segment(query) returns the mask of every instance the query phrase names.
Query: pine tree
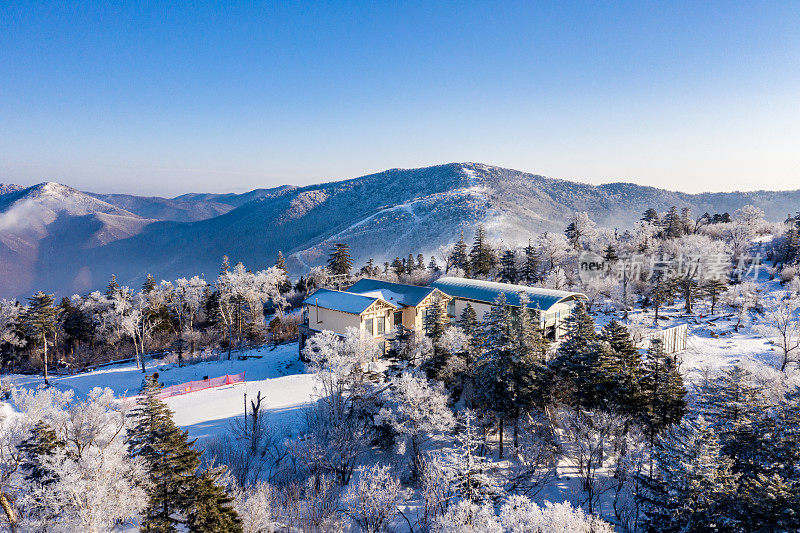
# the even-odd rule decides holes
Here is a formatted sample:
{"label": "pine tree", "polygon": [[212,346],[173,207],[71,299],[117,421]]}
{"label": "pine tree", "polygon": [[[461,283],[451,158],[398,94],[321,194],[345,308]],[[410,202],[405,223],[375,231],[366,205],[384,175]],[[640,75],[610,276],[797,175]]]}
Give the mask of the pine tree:
{"label": "pine tree", "polygon": [[449,325],[449,320],[446,308],[446,300],[439,298],[434,298],[430,305],[427,309],[424,318],[424,325],[426,334],[435,342],[439,340]]}
{"label": "pine tree", "polygon": [[221,265],[219,270],[219,274],[223,274],[229,271],[230,267],[228,255],[224,255],[222,259]]}
{"label": "pine tree", "polygon": [[25,323],[31,338],[36,345],[41,345],[43,349],[43,357],[44,379],[45,384],[49,386],[48,365],[48,335],[56,333],[57,310],[54,306],[54,296],[39,291],[29,299],[29,303]]}
{"label": "pine tree", "polygon": [[328,259],[327,265],[330,272],[335,275],[349,275],[351,271],[353,262],[349,252],[349,246],[344,243],[335,243],[334,248],[331,252]]}
{"label": "pine tree", "polygon": [[595,331],[595,324],[582,301],[578,301],[571,313],[564,321],[565,338],[558,350],[556,357],[549,364],[554,374],[563,385],[559,391],[565,401],[588,407],[594,407],[597,400],[596,392],[599,366],[599,361],[603,347]]}
{"label": "pine tree", "polygon": [[627,329],[614,319],[608,325],[603,328],[599,337],[601,341],[607,344],[610,350],[603,353],[599,364],[600,370],[599,374],[601,394],[608,404],[614,409],[629,416],[635,416],[640,408],[641,394],[639,388],[643,373],[643,363],[641,355],[633,342]]}
{"label": "pine tree", "polygon": [[470,270],[469,259],[467,252],[467,246],[464,240],[463,232],[462,230],[459,240],[456,244],[450,256],[448,265],[446,271],[451,267],[463,270],[465,276],[469,277]]}
{"label": "pine tree", "polygon": [[392,263],[391,266],[395,273],[398,277],[405,273],[405,266],[402,262],[399,257],[396,257]]}
{"label": "pine tree", "polygon": [[517,399],[513,385],[515,348],[514,341],[515,333],[510,310],[505,295],[501,293],[496,299],[483,324],[483,348],[479,364],[480,370],[476,393],[476,402],[484,412],[491,413],[498,425],[499,433],[499,457],[503,457],[504,425],[517,407],[515,403]]}
{"label": "pine tree", "polygon": [[434,274],[438,273],[440,270],[439,264],[438,266],[435,256],[431,256],[431,257],[430,261],[428,265],[428,269]]}
{"label": "pine tree", "polygon": [[120,287],[118,283],[114,274],[112,274],[109,282],[106,288],[105,294],[108,298],[112,298],[119,293]]}
{"label": "pine tree", "polygon": [[603,255],[605,261],[609,263],[613,263],[618,261],[619,257],[615,247],[610,242],[604,250]]}
{"label": "pine tree", "polygon": [[486,278],[490,275],[496,264],[496,260],[494,252],[487,242],[485,230],[483,226],[479,225],[476,230],[473,243],[469,256],[470,269],[472,274]]}
{"label": "pine tree", "polygon": [[415,270],[416,266],[416,265],[413,254],[409,253],[408,257],[406,261],[406,274],[410,274]]}
{"label": "pine tree", "polygon": [[641,219],[642,221],[650,223],[655,225],[659,225],[659,215],[657,211],[653,208],[648,208],[644,213]]}
{"label": "pine tree", "polygon": [[688,206],[681,209],[681,216],[680,220],[681,232],[686,235],[692,234],[694,224],[691,215],[691,210]]}
{"label": "pine tree", "polygon": [[529,240],[529,244],[523,249],[525,258],[519,273],[520,278],[522,282],[528,285],[531,285],[539,281],[539,259],[535,248]]}
{"label": "pine tree", "polygon": [[660,339],[653,339],[644,359],[639,387],[641,398],[641,408],[638,417],[643,424],[649,439],[651,450],[655,443],[656,437],[672,425],[680,422],[686,412],[687,404],[685,399],[686,393],[682,378],[673,360],[664,353],[664,348]]}
{"label": "pine tree", "polygon": [[155,279],[152,274],[148,273],[142,287],[142,292],[149,293],[156,289],[157,284]]}
{"label": "pine tree", "polygon": [[46,521],[56,517],[60,511],[38,495],[48,491],[47,487],[60,479],[59,473],[48,461],[54,454],[65,447],[65,443],[58,438],[55,431],[43,421],[39,419],[30,430],[30,436],[20,443],[18,447],[21,461],[20,466],[23,478],[30,487],[37,487],[31,491],[33,501],[26,505],[25,511],[29,516]]}
{"label": "pine tree", "polygon": [[710,313],[714,315],[716,306],[719,301],[721,294],[728,290],[728,285],[725,280],[718,278],[712,278],[703,283],[702,292],[710,298],[711,304]]}
{"label": "pine tree", "polygon": [[539,311],[529,307],[529,302],[527,294],[522,294],[517,322],[516,343],[516,358],[514,362],[514,386],[518,395],[517,408],[514,413],[514,445],[518,446],[518,422],[522,413],[533,408],[540,410],[545,407],[548,399],[548,391],[551,378],[546,359],[549,348],[549,343],[543,336],[538,324]]}
{"label": "pine tree", "polygon": [[290,291],[292,289],[292,285],[289,279],[289,273],[286,264],[285,259],[281,251],[279,249],[275,265],[283,274],[283,278],[279,284],[279,289],[281,293],[285,293]]}
{"label": "pine tree", "polygon": [[425,264],[424,257],[421,253],[417,255],[417,264],[416,269],[421,270],[425,270]]}
{"label": "pine tree", "polygon": [[580,240],[581,236],[576,223],[574,221],[569,223],[564,233],[573,249],[577,250],[580,249]]}
{"label": "pine tree", "polygon": [[232,506],[233,499],[218,482],[222,470],[206,469],[197,479],[194,484],[189,501],[186,522],[189,532],[216,533],[237,533],[242,531],[242,523],[236,511]]}
{"label": "pine tree", "polygon": [[683,233],[683,227],[676,206],[672,206],[665,216],[661,223],[662,229],[663,238],[675,238],[680,237]]}
{"label": "pine tree", "polygon": [[501,267],[499,275],[501,281],[505,283],[516,284],[518,279],[518,275],[516,263],[516,258],[513,250],[507,250],[503,252],[500,261]]}
{"label": "pine tree", "polygon": [[129,453],[144,460],[150,483],[148,506],[144,513],[141,528],[143,532],[168,532],[177,531],[177,525],[185,522],[197,480],[196,473],[200,463],[200,453],[193,448],[194,441],[189,441],[187,432],[179,429],[172,420],[172,413],[166,405],[159,397],[161,386],[153,376],[148,376],[144,381],[142,394],[136,406],[131,412],[132,426],[129,443]]}
{"label": "pine tree", "polygon": [[737,476],[733,473],[731,461],[722,453],[721,446],[714,432],[701,416],[693,420],[687,419],[676,425],[670,435],[660,438],[653,450],[655,472],[652,477],[641,480],[645,489],[640,496],[646,505],[647,530],[668,533],[719,531],[737,531],[731,527],[732,501],[736,494]]}

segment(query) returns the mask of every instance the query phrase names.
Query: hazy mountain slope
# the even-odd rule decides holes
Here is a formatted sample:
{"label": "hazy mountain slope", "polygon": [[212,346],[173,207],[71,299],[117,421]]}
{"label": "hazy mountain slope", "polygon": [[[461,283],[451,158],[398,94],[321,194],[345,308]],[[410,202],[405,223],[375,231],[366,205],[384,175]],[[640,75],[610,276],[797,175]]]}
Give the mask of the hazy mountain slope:
{"label": "hazy mountain slope", "polygon": [[[55,183],[45,183],[26,188],[16,188],[0,195],[0,297],[25,295],[35,286],[35,288],[84,291],[92,286],[78,278],[79,270],[71,267],[62,268],[61,256],[85,254],[86,249],[106,245],[116,240],[128,238],[140,232],[151,221],[63,185]],[[44,278],[48,281],[41,285],[35,284]]]}
{"label": "hazy mountain slope", "polygon": [[[452,164],[416,169],[395,169],[354,179],[299,188],[260,189],[243,195],[188,194],[172,200],[203,205],[213,203],[239,206],[215,217],[189,222],[146,220],[127,211],[116,213],[98,211],[84,220],[71,215],[51,223],[34,261],[18,266],[12,262],[0,265],[11,276],[28,276],[32,281],[25,286],[68,292],[79,286],[101,287],[114,272],[122,283],[138,286],[148,272],[165,279],[202,273],[213,280],[223,254],[254,269],[272,265],[278,250],[283,250],[294,276],[323,263],[333,242],[348,242],[357,265],[372,257],[379,263],[410,252],[429,254],[457,239],[462,230],[469,241],[478,223],[485,224],[490,236],[509,246],[523,244],[543,231],[563,231],[572,212],[586,210],[601,225],[624,228],[632,226],[648,206],[663,211],[673,205],[691,208],[695,217],[705,212],[731,212],[749,203],[762,207],[770,220],[780,220],[800,207],[800,191],[687,194],[621,182],[598,186],[561,180],[475,163]],[[0,230],[0,240],[14,246],[19,234]],[[26,294],[26,288],[18,292],[8,287],[0,296]],[[0,196],[0,212],[5,198],[20,194],[19,190]],[[115,207],[101,201],[105,209]]]}
{"label": "hazy mountain slope", "polygon": [[146,197],[123,194],[104,194],[86,193],[108,203],[124,209],[144,218],[159,220],[168,220],[182,222],[191,222],[216,217],[233,209],[232,205],[211,201],[201,201],[181,200],[158,197]]}

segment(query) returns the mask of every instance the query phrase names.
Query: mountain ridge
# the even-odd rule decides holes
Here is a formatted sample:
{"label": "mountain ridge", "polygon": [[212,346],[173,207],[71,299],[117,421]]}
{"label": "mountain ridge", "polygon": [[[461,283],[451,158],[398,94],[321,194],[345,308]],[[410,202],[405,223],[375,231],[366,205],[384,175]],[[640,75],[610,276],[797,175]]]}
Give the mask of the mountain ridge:
{"label": "mountain ridge", "polygon": [[[46,251],[19,268],[8,261],[5,241],[13,241],[15,236],[1,229],[8,214],[8,198],[26,196],[27,189],[0,186],[0,269],[29,283],[0,286],[0,297],[19,296],[39,288],[64,294],[102,287],[113,272],[123,284],[138,285],[148,272],[161,279],[205,273],[210,278],[215,277],[222,254],[256,269],[272,265],[278,250],[283,250],[294,276],[324,262],[332,242],[348,242],[357,264],[371,257],[380,262],[413,252],[434,253],[440,247],[457,239],[462,230],[469,239],[477,224],[484,224],[490,235],[504,246],[516,246],[543,231],[562,231],[573,211],[588,211],[599,225],[622,228],[632,226],[648,206],[663,211],[673,205],[692,208],[695,217],[705,212],[730,212],[750,202],[763,209],[770,220],[781,220],[800,205],[800,190],[689,194],[626,182],[591,185],[478,163],[451,163],[413,169],[393,169],[348,179],[300,187],[284,186],[238,194],[190,193],[170,199],[124,195],[103,195],[64,188],[64,214],[59,221],[51,216],[35,249]],[[86,197],[98,202],[95,212],[77,212],[75,205],[88,205]],[[57,260],[59,269],[47,265]]]}

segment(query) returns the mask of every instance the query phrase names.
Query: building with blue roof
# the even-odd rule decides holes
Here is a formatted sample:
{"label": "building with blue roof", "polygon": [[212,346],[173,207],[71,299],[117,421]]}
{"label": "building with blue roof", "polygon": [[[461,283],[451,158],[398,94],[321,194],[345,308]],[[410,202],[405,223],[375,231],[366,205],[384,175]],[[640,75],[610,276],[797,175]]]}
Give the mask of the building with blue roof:
{"label": "building with blue roof", "polygon": [[488,281],[455,277],[442,277],[430,284],[453,298],[448,303],[448,313],[453,321],[459,317],[468,304],[473,307],[479,320],[487,313],[500,295],[504,295],[507,303],[514,308],[521,308],[523,295],[527,297],[527,307],[536,317],[544,334],[550,338],[557,339],[563,334],[563,320],[570,315],[577,301],[588,299],[581,293],[549,289]]}

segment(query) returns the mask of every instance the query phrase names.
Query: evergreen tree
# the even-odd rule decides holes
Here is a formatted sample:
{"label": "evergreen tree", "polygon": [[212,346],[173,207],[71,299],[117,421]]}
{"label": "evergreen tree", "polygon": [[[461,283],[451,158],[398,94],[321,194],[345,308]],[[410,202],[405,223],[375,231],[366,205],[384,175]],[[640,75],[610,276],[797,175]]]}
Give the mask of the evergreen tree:
{"label": "evergreen tree", "polygon": [[686,392],[682,379],[673,359],[665,355],[663,344],[660,339],[652,339],[642,366],[642,375],[639,386],[641,397],[641,407],[639,418],[643,424],[649,439],[651,450],[655,443],[656,437],[672,425],[680,422],[686,411],[687,406],[685,398]]}
{"label": "evergreen tree", "polygon": [[610,242],[604,250],[603,255],[605,261],[611,264],[616,262],[619,258],[616,248]]}
{"label": "evergreen tree", "polygon": [[406,272],[407,274],[411,274],[415,269],[416,268],[416,264],[414,259],[413,254],[409,253],[408,257],[406,261]]}
{"label": "evergreen tree", "polygon": [[610,350],[603,352],[599,365],[599,376],[600,394],[608,405],[614,409],[629,416],[636,416],[640,408],[641,396],[639,388],[640,382],[643,376],[643,364],[641,355],[633,342],[627,329],[614,319],[608,325],[603,328],[599,337],[601,341],[607,344]]}
{"label": "evergreen tree", "polygon": [[683,226],[676,206],[672,206],[665,216],[661,223],[662,229],[662,234],[664,238],[675,238],[680,237],[683,233]]}
{"label": "evergreen tree", "polygon": [[157,283],[155,279],[152,274],[148,273],[142,287],[142,292],[149,293],[156,289]]}
{"label": "evergreen tree", "polygon": [[170,532],[177,531],[177,526],[186,521],[197,482],[196,473],[200,463],[200,453],[193,448],[194,441],[189,441],[187,432],[179,429],[172,420],[172,413],[166,405],[159,397],[161,386],[154,376],[148,376],[144,381],[141,398],[131,412],[132,422],[129,444],[129,453],[144,460],[149,479],[149,502],[142,519],[141,530],[145,532]]}
{"label": "evergreen tree", "polygon": [[48,521],[56,518],[60,511],[40,495],[48,490],[48,486],[58,481],[60,477],[56,469],[48,460],[57,452],[65,447],[65,443],[58,438],[54,430],[43,421],[39,419],[30,430],[30,436],[20,443],[18,447],[21,461],[20,466],[23,477],[30,487],[37,488],[31,491],[32,499],[26,506],[25,513],[40,520]]}
{"label": "evergreen tree", "polygon": [[332,275],[350,275],[353,262],[349,252],[349,246],[344,243],[335,243],[334,247],[329,256],[327,263],[328,268]]}
{"label": "evergreen tree", "polygon": [[470,270],[469,259],[467,252],[467,246],[464,240],[463,232],[462,230],[459,240],[456,244],[450,256],[448,266],[446,272],[451,267],[463,270],[465,276],[469,277]]}
{"label": "evergreen tree", "polygon": [[288,292],[292,289],[292,285],[289,279],[289,273],[286,264],[285,259],[281,251],[279,249],[275,265],[283,274],[282,280],[279,284],[279,290],[282,294]]}
{"label": "evergreen tree", "polygon": [[724,279],[718,278],[711,278],[703,283],[702,292],[710,298],[711,304],[710,312],[713,316],[715,312],[716,306],[719,301],[721,294],[728,290],[728,285]]}
{"label": "evergreen tree", "polygon": [[417,255],[417,264],[416,269],[421,270],[425,270],[425,264],[424,257],[421,253]]}
{"label": "evergreen tree", "polygon": [[642,221],[650,223],[655,225],[659,225],[659,215],[657,211],[653,208],[648,208],[644,213],[641,219]]}
{"label": "evergreen tree", "polygon": [[190,532],[215,533],[237,533],[242,531],[242,523],[236,511],[232,506],[233,499],[217,481],[223,471],[207,469],[195,481],[191,495],[187,513],[186,524]]}
{"label": "evergreen tree", "polygon": [[219,274],[223,274],[229,271],[230,268],[229,259],[227,255],[223,255],[222,262],[219,270]]}
{"label": "evergreen tree", "polygon": [[398,277],[405,273],[405,266],[398,256],[396,257],[392,263],[391,266],[395,273]]}
{"label": "evergreen tree", "polygon": [[483,324],[483,348],[479,364],[480,372],[476,392],[476,402],[484,412],[490,413],[498,425],[499,433],[499,457],[503,457],[504,433],[504,424],[517,408],[517,398],[514,386],[515,333],[510,310],[505,295],[501,293],[496,299]]}
{"label": "evergreen tree", "polygon": [[573,249],[578,250],[580,249],[580,240],[581,236],[577,224],[573,221],[568,224],[568,225],[564,233]]}
{"label": "evergreen tree", "polygon": [[681,230],[683,234],[688,235],[692,233],[694,224],[691,215],[691,210],[688,206],[681,209],[681,215],[680,222]]}
{"label": "evergreen tree", "polygon": [[532,408],[542,410],[546,405],[548,398],[548,392],[551,376],[546,362],[546,358],[549,348],[549,343],[543,336],[538,324],[539,311],[530,308],[527,294],[522,294],[517,322],[516,345],[516,357],[514,361],[514,386],[518,395],[517,407],[514,413],[514,445],[518,445],[518,422],[522,413]]}
{"label": "evergreen tree", "polygon": [[441,271],[434,256],[431,256],[431,257],[430,261],[428,265],[428,269],[434,274],[435,274]]}
{"label": "evergreen tree", "polygon": [[105,293],[107,297],[111,299],[117,295],[120,291],[120,287],[116,280],[116,277],[113,273],[109,282],[106,288],[106,292]]}
{"label": "evergreen tree", "polygon": [[513,250],[507,250],[503,252],[500,261],[501,267],[499,275],[502,282],[514,284],[517,283],[518,277],[516,262],[516,258]]}
{"label": "evergreen tree", "polygon": [[653,450],[655,473],[651,478],[643,478],[642,483],[646,490],[640,495],[646,505],[647,531],[670,533],[721,531],[736,531],[731,516],[732,501],[736,493],[737,476],[733,473],[731,461],[722,453],[720,444],[714,432],[702,417],[692,420],[686,419],[674,427],[670,434],[659,439]]}
{"label": "evergreen tree", "polygon": [[487,242],[485,230],[483,226],[479,225],[476,230],[472,246],[469,257],[470,270],[473,275],[480,276],[486,278],[490,275],[496,264],[496,260],[494,252]]}
{"label": "evergreen tree", "polygon": [[56,333],[57,310],[54,306],[54,296],[40,291],[28,299],[29,303],[25,321],[28,333],[35,345],[42,345],[43,353],[44,380],[46,385],[49,385],[48,366],[48,335]]}
{"label": "evergreen tree", "polygon": [[565,329],[565,339],[559,348],[556,356],[550,363],[551,370],[563,386],[557,388],[564,401],[584,406],[588,408],[595,407],[598,402],[597,394],[599,363],[604,348],[595,331],[595,323],[589,314],[583,302],[579,301],[573,309],[571,314],[564,320],[563,325]]}
{"label": "evergreen tree", "polygon": [[519,273],[520,278],[522,282],[528,285],[531,285],[539,281],[539,259],[535,248],[529,240],[529,244],[524,249],[524,261]]}

